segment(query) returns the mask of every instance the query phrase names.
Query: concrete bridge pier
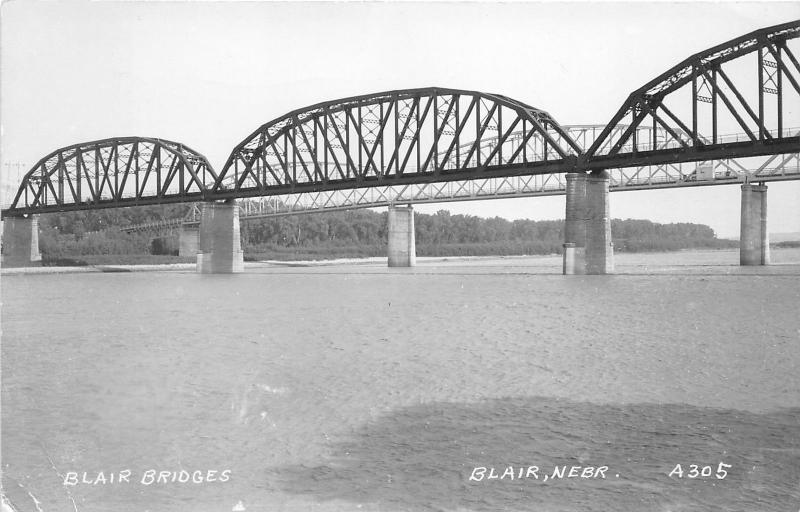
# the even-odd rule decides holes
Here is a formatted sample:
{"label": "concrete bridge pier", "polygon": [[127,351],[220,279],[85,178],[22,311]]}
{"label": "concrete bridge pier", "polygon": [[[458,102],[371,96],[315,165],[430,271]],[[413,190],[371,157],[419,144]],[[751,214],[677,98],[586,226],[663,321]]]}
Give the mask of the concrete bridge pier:
{"label": "concrete bridge pier", "polygon": [[614,272],[613,244],[612,240],[610,220],[609,185],[610,175],[604,170],[595,170],[588,175],[586,183],[586,273],[595,275],[610,274]]}
{"label": "concrete bridge pier", "polygon": [[179,250],[179,256],[184,257],[193,257],[197,255],[199,251],[199,246],[200,228],[197,226],[190,226],[182,225],[179,230],[178,234]]}
{"label": "concrete bridge pier", "polygon": [[770,261],[769,240],[767,226],[767,186],[763,184],[754,185],[746,183],[741,186],[742,191],[741,202],[740,247],[740,265],[768,265]]}
{"label": "concrete bridge pier", "polygon": [[3,220],[2,245],[3,258],[2,267],[28,267],[41,265],[41,254],[39,250],[38,227],[38,215],[33,215],[28,217],[8,217]]}
{"label": "concrete bridge pier", "polygon": [[197,255],[197,273],[236,273],[243,272],[243,252],[241,248],[241,243],[239,217],[239,207],[233,199],[221,203],[213,202],[204,202],[201,211],[201,221],[199,231],[199,251]]}
{"label": "concrete bridge pier", "polygon": [[563,275],[585,274],[586,270],[585,254],[586,230],[586,173],[567,173],[566,178],[566,206],[564,240]]}
{"label": "concrete bridge pier", "polygon": [[416,262],[414,215],[412,206],[405,207],[390,206],[388,214],[388,267],[414,267]]}

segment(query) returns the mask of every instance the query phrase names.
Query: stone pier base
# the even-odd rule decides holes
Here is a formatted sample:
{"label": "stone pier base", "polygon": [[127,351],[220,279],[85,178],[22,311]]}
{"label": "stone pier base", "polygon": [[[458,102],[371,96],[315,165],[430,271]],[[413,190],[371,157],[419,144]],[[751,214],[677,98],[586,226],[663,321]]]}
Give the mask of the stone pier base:
{"label": "stone pier base", "polygon": [[244,268],[241,244],[238,206],[234,200],[228,200],[223,203],[207,202],[202,204],[201,219],[199,234],[199,251],[197,255],[197,272],[202,273],[235,273],[242,272]]}
{"label": "stone pier base", "polygon": [[610,274],[614,272],[613,246],[610,222],[609,187],[610,177],[606,171],[593,171],[587,178],[586,191],[586,274]]}
{"label": "stone pier base", "polygon": [[199,246],[200,230],[199,226],[182,226],[179,231],[178,235],[179,241],[179,256],[184,257],[195,257],[199,251]]}
{"label": "stone pier base", "polygon": [[742,191],[741,200],[740,256],[740,265],[766,265],[770,264],[769,240],[767,226],[767,185],[753,185],[746,183],[741,186]]}
{"label": "stone pier base", "polygon": [[583,247],[577,248],[574,243],[563,243],[563,274],[566,275],[585,274],[585,256]]}
{"label": "stone pier base", "polygon": [[594,171],[590,174],[578,173],[567,173],[566,178],[566,207],[564,235],[563,275],[581,274],[609,274],[614,272],[613,249],[609,210],[609,174],[604,171]]}
{"label": "stone pier base", "polygon": [[400,207],[390,206],[388,214],[388,267],[413,267],[416,263],[415,234],[414,221],[414,213],[412,207]]}
{"label": "stone pier base", "polygon": [[8,217],[3,220],[2,247],[2,267],[8,267],[41,266],[41,254],[39,250],[38,231],[38,216],[30,216],[26,217]]}
{"label": "stone pier base", "polygon": [[586,186],[587,176],[583,173],[567,173],[566,178],[566,211],[565,218],[563,275],[583,274],[586,272],[585,254],[586,232]]}

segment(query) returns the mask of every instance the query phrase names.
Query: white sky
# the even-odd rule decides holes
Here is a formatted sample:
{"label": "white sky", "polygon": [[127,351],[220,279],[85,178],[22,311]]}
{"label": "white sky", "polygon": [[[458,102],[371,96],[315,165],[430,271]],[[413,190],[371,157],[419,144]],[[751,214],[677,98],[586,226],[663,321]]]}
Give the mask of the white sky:
{"label": "white sky", "polygon": [[[330,99],[394,89],[435,86],[500,93],[546,110],[562,124],[606,123],[632,91],[690,55],[750,31],[800,18],[799,2],[719,3],[392,3],[101,2],[12,0],[2,3],[0,62],[0,158],[6,185],[17,189],[16,163],[26,164],[25,170],[54,149],[79,142],[116,136],[140,135],[180,141],[206,155],[219,170],[233,147],[260,125],[297,108]],[[645,218],[660,222],[698,222],[709,224],[722,236],[738,236],[740,195],[738,185],[686,189],[616,193],[611,196],[612,217]],[[416,206],[423,213],[445,208],[457,213],[514,218],[552,219],[564,217],[563,196]],[[769,184],[770,232],[800,232],[800,182]]]}

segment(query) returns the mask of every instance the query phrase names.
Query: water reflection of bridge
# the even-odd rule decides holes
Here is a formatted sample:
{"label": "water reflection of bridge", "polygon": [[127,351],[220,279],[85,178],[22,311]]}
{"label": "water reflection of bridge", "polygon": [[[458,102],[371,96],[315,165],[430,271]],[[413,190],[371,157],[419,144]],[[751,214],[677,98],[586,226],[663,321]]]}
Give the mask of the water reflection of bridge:
{"label": "water reflection of bridge", "polygon": [[800,145],[799,125],[800,66],[795,55],[800,21],[759,30],[692,56],[631,93],[608,124],[600,126],[561,126],[548,112],[502,95],[442,88],[402,90],[347,98],[302,108],[262,125],[236,147],[218,174],[203,156],[180,143],[135,137],[108,139],[62,148],[41,159],[25,177],[11,207],[2,211],[7,222],[5,244],[23,248],[12,260],[31,252],[31,214],[152,204],[202,202],[199,271],[239,271],[242,266],[236,199],[261,198],[241,202],[246,215],[274,215],[323,210],[389,205],[389,264],[412,265],[414,258],[413,213],[394,204],[556,194],[566,194],[565,272],[609,273],[613,270],[608,208],[608,191],[738,183],[742,185],[742,264],[768,263],[765,182],[800,178],[797,155]]}

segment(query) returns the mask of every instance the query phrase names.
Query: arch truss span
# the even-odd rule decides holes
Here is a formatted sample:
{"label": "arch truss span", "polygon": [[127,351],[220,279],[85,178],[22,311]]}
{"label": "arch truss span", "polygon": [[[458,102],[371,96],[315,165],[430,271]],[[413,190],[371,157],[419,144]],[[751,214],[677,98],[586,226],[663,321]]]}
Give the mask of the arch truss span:
{"label": "arch truss span", "polygon": [[[332,101],[297,110],[261,126],[234,149],[214,185],[214,196],[219,198],[270,195],[308,190],[357,188],[371,186],[455,180],[517,174],[541,174],[574,166],[582,150],[547,112],[503,96],[472,91],[437,88],[425,88],[380,93]],[[491,141],[492,147],[486,152],[486,141]]]}
{"label": "arch truss span", "polygon": [[[694,55],[662,74],[632,93],[584,154],[582,162],[594,168],[611,168],[677,162],[794,153],[800,145],[797,129],[800,124],[800,73],[799,20],[755,31]],[[642,126],[649,126],[652,137],[641,137]],[[666,136],[656,139],[659,132],[665,132]]]}
{"label": "arch truss span", "polygon": [[72,145],[54,151],[37,162],[25,176],[10,207],[3,211],[3,216],[17,216],[34,213],[194,201],[201,200],[213,185],[218,175],[204,156],[183,144],[162,139],[138,137],[118,137]]}

